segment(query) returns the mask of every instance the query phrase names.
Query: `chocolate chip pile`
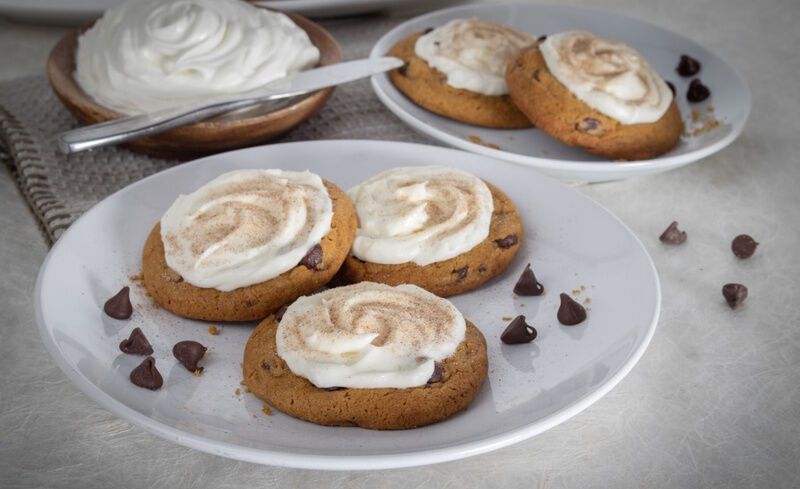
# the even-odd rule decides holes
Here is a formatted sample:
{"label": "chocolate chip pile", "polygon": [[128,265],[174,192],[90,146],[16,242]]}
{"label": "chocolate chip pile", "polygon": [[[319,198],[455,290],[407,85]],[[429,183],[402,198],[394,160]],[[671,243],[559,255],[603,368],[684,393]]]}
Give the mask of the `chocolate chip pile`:
{"label": "chocolate chip pile", "polygon": [[[735,237],[731,243],[731,251],[738,259],[748,259],[753,256],[759,244],[750,236],[746,234],[742,234]],[[737,309],[744,301],[748,295],[748,288],[742,284],[736,283],[727,283],[722,288],[722,294],[726,302],[731,309]],[[677,221],[673,221],[659,238],[664,244],[676,245],[684,243],[687,238],[687,232],[679,230]]]}
{"label": "chocolate chip pile", "polygon": [[[695,78],[690,81],[686,96],[688,101],[692,103],[698,103],[704,101],[710,97],[711,93],[710,89],[698,78]],[[702,67],[699,61],[687,55],[682,55],[679,63],[675,71],[682,77],[689,78],[693,77],[701,71]],[[667,83],[675,95],[675,88],[669,81]]]}
{"label": "chocolate chip pile", "polygon": [[[519,344],[532,342],[538,335],[537,331],[533,326],[528,324],[524,315],[519,315],[512,320],[500,336],[501,341],[506,344]],[[585,308],[565,293],[560,293],[561,302],[556,315],[559,322],[566,326],[573,326],[579,324],[585,320],[587,316]],[[513,289],[514,294],[520,296],[540,296],[544,294],[544,286],[537,279],[529,263],[528,263],[519,278]]]}
{"label": "chocolate chip pile", "polygon": [[[144,360],[131,371],[129,378],[134,385],[151,390],[157,390],[163,386],[163,378],[156,366],[156,361],[152,356],[154,349],[141,328],[136,327],[131,332],[128,338],[120,342],[119,349],[125,354],[147,356]],[[204,367],[197,365],[204,356],[208,348],[195,341],[188,340],[176,343],[173,348],[173,354],[177,360],[196,376],[203,372]],[[129,295],[129,287],[125,286],[104,304],[103,310],[110,317],[117,319],[129,319],[133,313],[133,308]]]}

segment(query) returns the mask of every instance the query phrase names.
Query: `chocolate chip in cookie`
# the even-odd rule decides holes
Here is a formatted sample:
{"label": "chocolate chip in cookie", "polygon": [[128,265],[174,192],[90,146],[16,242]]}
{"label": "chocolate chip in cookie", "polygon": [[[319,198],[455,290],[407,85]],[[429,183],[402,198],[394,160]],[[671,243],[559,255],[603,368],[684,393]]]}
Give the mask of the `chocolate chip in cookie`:
{"label": "chocolate chip in cookie", "polygon": [[498,247],[502,249],[507,249],[517,244],[518,238],[516,234],[512,234],[500,239],[495,240]]}
{"label": "chocolate chip in cookie", "polygon": [[318,265],[322,262],[323,256],[323,252],[322,248],[318,243],[310,249],[301,261],[300,264],[311,270],[316,269]]}

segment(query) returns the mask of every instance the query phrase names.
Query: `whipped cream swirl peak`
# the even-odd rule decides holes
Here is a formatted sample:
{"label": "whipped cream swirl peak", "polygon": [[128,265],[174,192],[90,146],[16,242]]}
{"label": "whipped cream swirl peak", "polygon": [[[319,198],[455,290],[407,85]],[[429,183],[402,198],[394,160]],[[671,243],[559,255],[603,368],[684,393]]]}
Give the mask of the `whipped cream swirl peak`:
{"label": "whipped cream swirl peak", "polygon": [[409,388],[426,384],[434,372],[435,362],[443,360],[452,355],[465,337],[466,322],[462,315],[450,302],[414,285],[391,286],[368,282],[332,289],[313,295],[300,298],[287,309],[279,323],[276,336],[277,352],[294,374],[304,377],[317,387],[378,388]]}
{"label": "whipped cream swirl peak", "polygon": [[453,20],[418,38],[415,45],[415,54],[445,75],[450,86],[492,96],[508,94],[505,78],[505,69],[509,60],[523,48],[534,43],[535,38],[504,25],[475,18]]}
{"label": "whipped cream swirl peak", "polygon": [[188,195],[180,195],[161,219],[161,237],[164,244],[166,263],[186,281],[194,286],[229,291],[269,280],[297,266],[311,248],[317,244],[330,231],[333,214],[332,202],[321,178],[309,172],[294,172],[278,170],[238,170],[220,176]]}
{"label": "whipped cream swirl peak", "polygon": [[355,206],[360,221],[351,253],[361,260],[383,264],[397,264],[409,262],[425,265],[449,259],[468,251],[488,237],[493,209],[493,199],[490,189],[480,178],[461,170],[437,166],[399,167],[381,173],[347,191]]}
{"label": "whipped cream swirl peak", "polygon": [[578,98],[594,109],[624,124],[652,123],[658,120],[666,113],[673,99],[672,92],[662,78],[637,51],[622,42],[605,39],[583,31],[570,31],[548,36],[539,47],[548,68],[552,75]]}
{"label": "whipped cream swirl peak", "polygon": [[257,88],[271,81],[314,66],[319,61],[319,51],[311,42],[307,34],[284,14],[259,8],[240,0],[130,0],[111,9],[79,38],[76,60],[76,78],[83,90],[101,104],[124,114],[135,114],[206,101],[211,98],[222,98]]}

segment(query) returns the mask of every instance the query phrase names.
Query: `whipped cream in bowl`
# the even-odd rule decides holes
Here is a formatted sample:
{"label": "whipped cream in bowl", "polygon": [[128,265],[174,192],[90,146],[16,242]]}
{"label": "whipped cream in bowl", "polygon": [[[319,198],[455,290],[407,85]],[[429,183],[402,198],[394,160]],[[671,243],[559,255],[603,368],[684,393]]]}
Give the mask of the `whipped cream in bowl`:
{"label": "whipped cream in bowl", "polygon": [[362,282],[354,285],[330,289],[311,296],[302,297],[289,306],[280,321],[276,334],[277,352],[294,374],[304,377],[319,388],[343,387],[348,388],[409,388],[425,385],[434,373],[435,363],[451,356],[465,337],[466,321],[452,303],[416,286],[405,284],[394,287],[370,282]]}
{"label": "whipped cream in bowl", "polygon": [[382,264],[397,264],[411,262],[422,266],[450,259],[470,250],[488,237],[494,205],[492,192],[483,180],[465,171],[441,166],[396,167],[374,176],[349,190],[348,194],[356,207],[359,223],[351,253],[363,261]]}
{"label": "whipped cream in bowl", "polygon": [[[88,30],[68,32],[50,52],[47,64],[48,81],[59,99],[82,123],[97,124],[142,111],[233,97],[269,81],[305,69],[332,65],[343,61],[341,48],[331,34],[317,24],[294,13],[282,13],[257,7],[241,0],[130,0],[110,10]],[[154,155],[182,159],[259,144],[282,135],[317,113],[334,92],[334,86],[308,94],[287,99],[279,104],[264,104],[127,142],[128,148]]]}
{"label": "whipped cream in bowl", "polygon": [[664,80],[637,51],[624,43],[599,37],[584,31],[569,31],[548,36],[538,47],[551,74],[578,98],[594,109],[624,124],[652,123],[660,119],[669,108],[673,100],[673,94]]}
{"label": "whipped cream in bowl", "polygon": [[453,20],[418,38],[415,45],[415,54],[446,76],[448,85],[486,95],[495,96],[508,94],[505,78],[506,65],[520,50],[535,43],[535,38],[527,34],[515,30],[505,25],[475,18]]}
{"label": "whipped cream in bowl", "polygon": [[241,0],[130,0],[111,9],[79,38],[75,61],[76,67],[75,78],[82,89],[102,105],[121,113],[131,115],[177,106],[182,106],[249,91],[272,81],[315,66],[320,61],[320,51],[311,41],[307,33],[285,14],[255,7]]}
{"label": "whipped cream in bowl", "polygon": [[160,233],[164,246],[166,263],[188,283],[201,288],[213,288],[224,292],[267,281],[297,266],[304,257],[330,231],[333,215],[333,203],[323,182],[318,175],[308,172],[271,170],[240,170],[223,174],[190,194],[179,196],[162,217]]}

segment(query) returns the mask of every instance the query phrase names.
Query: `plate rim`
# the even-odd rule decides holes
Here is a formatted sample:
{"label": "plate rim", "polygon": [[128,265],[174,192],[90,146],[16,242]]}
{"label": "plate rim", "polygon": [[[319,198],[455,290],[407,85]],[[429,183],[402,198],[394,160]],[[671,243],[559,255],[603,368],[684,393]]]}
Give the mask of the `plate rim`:
{"label": "plate rim", "polygon": [[613,10],[591,6],[544,3],[501,2],[488,4],[467,4],[437,10],[410,18],[388,31],[376,41],[369,53],[370,58],[385,56],[378,51],[379,45],[405,28],[411,23],[463,10],[469,12],[487,7],[498,8],[520,7],[527,8],[558,8],[576,11],[601,13],[620,17],[630,21],[637,22],[678,37],[707,52],[719,60],[734,73],[736,80],[744,88],[742,100],[746,102],[743,118],[732,125],[732,131],[721,139],[709,145],[684,154],[621,163],[610,160],[594,161],[566,160],[524,155],[492,148],[460,138],[418,119],[402,108],[382,87],[380,83],[391,83],[386,73],[373,75],[370,81],[374,92],[381,102],[394,114],[413,129],[456,148],[525,166],[539,169],[573,173],[584,172],[603,172],[611,178],[625,178],[619,175],[628,173],[632,170],[660,172],[684,166],[698,161],[727,147],[741,135],[752,111],[752,93],[747,81],[737,68],[729,63],[714,51],[685,36],[643,19]]}
{"label": "plate rim", "polygon": [[130,184],[104,198],[79,217],[53,245],[39,269],[34,290],[34,311],[38,331],[47,352],[70,381],[92,400],[116,416],[163,439],[207,453],[258,464],[294,468],[339,471],[352,470],[380,470],[428,465],[465,458],[499,449],[528,439],[552,428],[575,416],[605,396],[629,373],[642,357],[654,335],[661,312],[662,294],[659,274],[651,257],[641,240],[618,216],[592,198],[540,172],[533,170],[537,177],[550,180],[565,191],[574,193],[598,207],[616,221],[633,239],[633,244],[643,253],[650,270],[656,295],[655,306],[646,333],[637,347],[626,359],[615,374],[594,390],[555,412],[523,427],[478,440],[452,446],[409,452],[375,455],[318,455],[247,447],[186,432],[138,412],[105,392],[72,367],[61,354],[58,346],[50,334],[44,321],[42,287],[49,263],[79,223],[94,213],[96,209],[121,193],[187,165],[198,165],[223,155],[245,151],[262,151],[290,145],[335,145],[340,144],[372,146],[377,145],[403,147],[413,146],[429,150],[461,153],[458,149],[416,143],[376,140],[349,140],[345,139],[292,142],[251,147],[217,154],[175,165]]}

